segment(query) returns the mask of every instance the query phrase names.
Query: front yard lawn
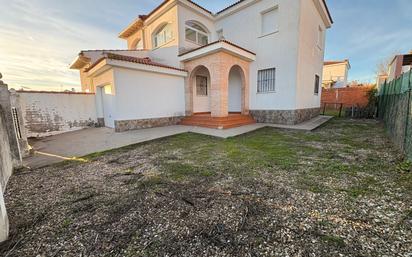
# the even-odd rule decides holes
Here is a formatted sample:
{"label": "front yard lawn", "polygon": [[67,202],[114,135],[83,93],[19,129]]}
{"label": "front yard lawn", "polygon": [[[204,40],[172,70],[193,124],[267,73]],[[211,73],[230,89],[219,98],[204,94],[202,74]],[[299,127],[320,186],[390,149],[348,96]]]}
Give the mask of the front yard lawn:
{"label": "front yard lawn", "polygon": [[221,256],[412,256],[412,175],[402,162],[400,154],[385,136],[383,126],[375,121],[357,121],[337,118],[315,132],[304,132],[266,128],[241,136],[225,140],[189,133],[89,156],[78,160],[31,171],[21,171],[14,174],[8,186],[6,200],[11,226],[11,239],[0,247],[1,256]]}

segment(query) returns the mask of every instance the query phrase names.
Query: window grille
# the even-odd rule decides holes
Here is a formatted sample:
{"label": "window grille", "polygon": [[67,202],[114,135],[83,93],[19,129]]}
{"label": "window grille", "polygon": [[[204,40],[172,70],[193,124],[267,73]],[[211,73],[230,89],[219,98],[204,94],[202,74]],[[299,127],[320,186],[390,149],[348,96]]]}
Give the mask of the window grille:
{"label": "window grille", "polygon": [[258,85],[257,89],[258,93],[273,92],[275,92],[276,69],[277,68],[271,68],[269,69],[259,70],[258,73]]}

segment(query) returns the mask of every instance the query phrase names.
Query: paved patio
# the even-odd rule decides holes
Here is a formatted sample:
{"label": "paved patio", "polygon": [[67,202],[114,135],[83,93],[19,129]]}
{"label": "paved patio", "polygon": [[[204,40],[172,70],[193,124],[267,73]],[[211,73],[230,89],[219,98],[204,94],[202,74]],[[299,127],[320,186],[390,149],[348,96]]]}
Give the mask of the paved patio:
{"label": "paved patio", "polygon": [[259,123],[231,129],[222,130],[180,125],[131,131],[120,133],[115,133],[113,129],[105,128],[93,128],[76,131],[34,140],[30,142],[35,151],[33,156],[24,159],[24,166],[32,169],[41,167],[97,152],[123,147],[128,145],[140,143],[152,140],[189,132],[203,134],[216,137],[225,138],[233,137],[265,127],[275,127],[285,129],[293,129],[311,131],[322,125],[333,117],[328,116],[319,116],[304,123],[296,125],[285,125],[265,124]]}

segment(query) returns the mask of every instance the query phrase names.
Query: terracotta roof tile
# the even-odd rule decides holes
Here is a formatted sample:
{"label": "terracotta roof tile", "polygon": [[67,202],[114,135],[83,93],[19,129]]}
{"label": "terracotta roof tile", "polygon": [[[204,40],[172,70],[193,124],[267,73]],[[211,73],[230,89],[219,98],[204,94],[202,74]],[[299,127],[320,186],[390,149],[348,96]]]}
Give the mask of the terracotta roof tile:
{"label": "terracotta roof tile", "polygon": [[326,61],[325,60],[324,65],[331,65],[335,64],[346,63],[350,61],[348,60],[342,60],[340,61]]}
{"label": "terracotta roof tile", "polygon": [[112,60],[116,60],[134,63],[152,66],[180,71],[186,72],[186,70],[166,65],[154,62],[149,58],[148,57],[144,58],[140,58],[136,57],[122,55],[110,53],[106,53],[103,57],[99,59],[88,68],[86,69],[86,73],[98,65],[101,61],[108,59]]}
{"label": "terracotta roof tile", "polygon": [[229,41],[225,40],[218,40],[205,45],[188,51],[181,54],[179,54],[179,57],[198,50],[209,46],[212,45],[223,42],[224,43],[226,43],[242,50],[254,55],[256,55],[255,53],[242,47],[235,44]]}

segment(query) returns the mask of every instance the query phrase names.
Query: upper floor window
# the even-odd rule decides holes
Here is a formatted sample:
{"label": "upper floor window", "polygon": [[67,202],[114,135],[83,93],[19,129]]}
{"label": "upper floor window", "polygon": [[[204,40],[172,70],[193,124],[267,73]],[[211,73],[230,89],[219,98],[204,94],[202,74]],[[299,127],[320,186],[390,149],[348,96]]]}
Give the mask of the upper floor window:
{"label": "upper floor window", "polygon": [[261,25],[262,23],[261,30],[261,35],[263,36],[274,33],[278,31],[278,8],[277,6],[262,12],[261,15]]}
{"label": "upper floor window", "polygon": [[161,46],[167,43],[173,39],[172,25],[169,23],[162,26],[154,33],[153,38],[153,42],[154,48],[160,47]]}
{"label": "upper floor window", "polygon": [[196,22],[192,21],[187,21],[185,25],[186,25],[185,30],[186,40],[203,46],[204,45],[208,44],[209,38],[207,30],[201,25]]}

